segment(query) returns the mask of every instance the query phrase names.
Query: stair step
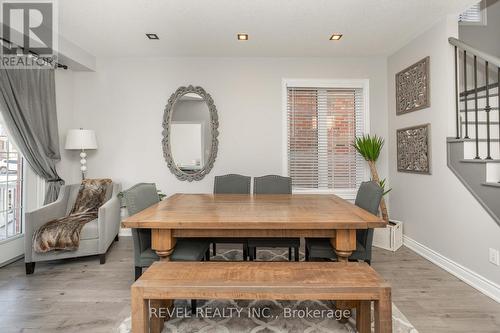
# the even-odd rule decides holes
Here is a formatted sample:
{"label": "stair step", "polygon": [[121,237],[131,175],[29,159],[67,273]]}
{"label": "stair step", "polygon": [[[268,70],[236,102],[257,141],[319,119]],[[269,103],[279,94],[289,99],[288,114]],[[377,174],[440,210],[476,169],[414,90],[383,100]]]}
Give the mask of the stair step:
{"label": "stair step", "polygon": [[493,157],[497,163],[488,163],[484,160],[474,160],[474,155],[469,153],[474,144],[471,140],[457,139],[453,137],[449,137],[447,147],[448,158],[447,161],[448,166],[458,178],[485,209],[488,214],[494,219],[496,223],[500,226],[500,206],[498,202],[500,191],[500,165],[499,142],[494,143],[497,154]]}
{"label": "stair step", "polygon": [[500,163],[500,159],[493,159],[489,160],[483,159],[462,159],[461,162],[466,163]]}
{"label": "stair step", "polygon": [[485,182],[487,183],[482,183],[483,186],[496,187],[500,188],[500,183],[496,182],[498,183],[492,182]]}

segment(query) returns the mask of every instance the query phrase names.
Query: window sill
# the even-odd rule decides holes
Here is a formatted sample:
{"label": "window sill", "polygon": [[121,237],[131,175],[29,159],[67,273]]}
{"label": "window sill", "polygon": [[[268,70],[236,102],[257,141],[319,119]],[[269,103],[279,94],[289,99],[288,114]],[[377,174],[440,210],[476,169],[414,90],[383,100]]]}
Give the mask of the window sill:
{"label": "window sill", "polygon": [[14,241],[20,238],[23,238],[24,237],[24,233],[23,233],[16,235],[3,240],[0,240],[0,245],[8,243],[12,241]]}
{"label": "window sill", "polygon": [[293,189],[293,194],[313,194],[336,195],[346,200],[351,200],[351,201],[355,199],[357,194],[357,189],[344,189],[340,190],[324,189],[307,189],[301,188],[303,189],[297,188],[299,189]]}

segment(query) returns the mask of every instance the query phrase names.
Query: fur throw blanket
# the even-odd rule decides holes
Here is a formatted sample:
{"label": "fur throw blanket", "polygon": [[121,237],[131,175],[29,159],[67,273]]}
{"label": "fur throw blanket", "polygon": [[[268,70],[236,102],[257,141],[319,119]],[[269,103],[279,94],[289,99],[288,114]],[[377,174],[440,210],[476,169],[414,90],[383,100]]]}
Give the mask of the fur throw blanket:
{"label": "fur throw blanket", "polygon": [[80,242],[80,234],[82,229],[85,224],[92,221],[98,217],[98,210],[104,202],[106,195],[106,191],[111,183],[111,179],[84,179],[81,184],[76,201],[69,215],[64,217],[52,220],[45,224],[36,231],[33,237],[33,247],[36,253],[44,253],[53,250],[77,250]]}

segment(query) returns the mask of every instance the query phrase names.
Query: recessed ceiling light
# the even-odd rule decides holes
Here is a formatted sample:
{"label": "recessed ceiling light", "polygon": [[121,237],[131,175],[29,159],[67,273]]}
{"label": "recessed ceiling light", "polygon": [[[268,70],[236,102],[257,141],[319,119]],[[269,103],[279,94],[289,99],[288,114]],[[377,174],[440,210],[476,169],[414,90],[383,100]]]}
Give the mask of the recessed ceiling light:
{"label": "recessed ceiling light", "polygon": [[334,33],[336,34],[332,34],[330,38],[330,40],[332,40],[336,41],[341,39],[343,35],[341,34],[340,34]]}
{"label": "recessed ceiling light", "polygon": [[237,39],[241,41],[247,41],[249,38],[248,34],[243,33],[239,33],[238,35],[237,33]]}
{"label": "recessed ceiling light", "polygon": [[159,40],[159,38],[157,34],[151,33],[146,33],[147,38],[151,40]]}

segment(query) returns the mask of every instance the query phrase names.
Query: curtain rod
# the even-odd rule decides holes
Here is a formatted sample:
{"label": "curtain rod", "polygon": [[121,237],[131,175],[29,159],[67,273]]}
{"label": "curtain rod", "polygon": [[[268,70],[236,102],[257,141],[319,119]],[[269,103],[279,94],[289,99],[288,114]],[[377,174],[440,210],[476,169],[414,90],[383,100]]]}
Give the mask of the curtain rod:
{"label": "curtain rod", "polygon": [[[10,41],[2,37],[0,37],[0,41],[1,40],[6,43],[7,43],[12,46],[13,45],[14,45],[18,48],[23,50],[24,53],[25,49],[25,48],[13,43]],[[61,68],[65,70],[67,70],[69,66],[59,63],[60,62],[56,62],[56,64],[57,68]],[[28,53],[36,57],[39,57],[39,55],[34,52],[30,51]]]}

